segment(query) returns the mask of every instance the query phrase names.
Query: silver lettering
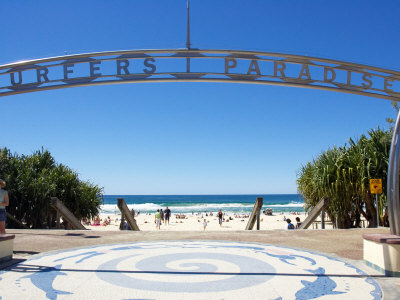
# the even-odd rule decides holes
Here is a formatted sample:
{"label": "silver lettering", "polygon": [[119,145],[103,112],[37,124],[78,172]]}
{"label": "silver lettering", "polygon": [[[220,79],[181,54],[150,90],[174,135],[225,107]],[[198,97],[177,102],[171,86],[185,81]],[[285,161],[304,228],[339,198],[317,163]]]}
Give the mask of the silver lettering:
{"label": "silver lettering", "polygon": [[350,86],[351,86],[351,73],[352,75],[351,71],[347,71],[347,85]]}
{"label": "silver lettering", "polygon": [[251,60],[247,74],[248,75],[252,74],[250,73],[252,72],[256,72],[257,75],[261,75],[260,73],[259,64],[258,66],[258,61],[256,60]]}
{"label": "silver lettering", "polygon": [[362,86],[366,89],[372,88],[371,87],[372,85],[372,81],[370,80],[372,77],[373,76],[367,73],[364,73],[362,77],[362,80],[363,78],[364,82],[368,82],[366,83],[368,84],[362,83]]}
{"label": "silver lettering", "polygon": [[129,75],[130,73],[128,69],[129,63],[129,61],[127,60],[117,60],[117,73],[118,75],[122,75],[121,72],[121,70],[123,70],[125,74],[123,75]]}
{"label": "silver lettering", "polygon": [[154,64],[155,60],[156,59],[150,58],[146,58],[144,61],[144,65],[148,68],[150,68],[150,70],[148,69],[143,69],[143,71],[147,74],[151,74],[155,72],[156,70],[156,66],[153,64],[148,62],[153,62]]}
{"label": "silver lettering", "polygon": [[99,71],[100,70],[100,67],[96,67],[95,65],[100,65],[101,63],[101,61],[91,61],[90,64],[90,77],[98,77],[102,75],[100,72],[99,73],[95,73],[95,71]]}
{"label": "silver lettering", "polygon": [[22,75],[21,71],[16,72],[18,73],[18,80],[19,78],[18,82],[15,82],[15,78],[14,75],[15,77],[14,73],[15,75],[14,71],[13,73],[10,73],[10,79],[13,86],[17,85],[22,84]]}
{"label": "silver lettering", "polygon": [[280,62],[274,61],[274,77],[278,77],[278,72],[281,74],[279,77],[284,78],[286,77],[284,72],[286,68],[286,64],[284,62]]}
{"label": "silver lettering", "polygon": [[386,78],[384,80],[384,88],[385,92],[394,92],[393,90],[388,87],[392,87],[392,84],[391,83],[395,80]]}
{"label": "silver lettering", "polygon": [[[324,82],[333,82],[336,78],[336,74],[334,69],[329,67],[324,67]],[[330,75],[330,76],[328,75],[329,73]]]}
{"label": "silver lettering", "polygon": [[63,66],[64,79],[68,79],[68,74],[72,74],[73,72],[73,70],[68,68],[73,68],[74,66],[74,64],[66,64],[64,65]]}
{"label": "silver lettering", "polygon": [[225,74],[228,74],[229,73],[229,69],[235,68],[237,66],[237,62],[236,59],[232,58],[225,58]]}
{"label": "silver lettering", "polygon": [[[302,79],[311,80],[311,77],[308,65],[307,64],[303,64],[302,68],[299,74],[298,79]],[[305,76],[308,78],[303,78],[301,77]]]}
{"label": "silver lettering", "polygon": [[44,67],[36,69],[37,78],[37,82],[40,83],[42,82],[41,78],[43,78],[44,82],[48,82],[49,81],[48,76],[47,77],[49,71],[48,68]]}

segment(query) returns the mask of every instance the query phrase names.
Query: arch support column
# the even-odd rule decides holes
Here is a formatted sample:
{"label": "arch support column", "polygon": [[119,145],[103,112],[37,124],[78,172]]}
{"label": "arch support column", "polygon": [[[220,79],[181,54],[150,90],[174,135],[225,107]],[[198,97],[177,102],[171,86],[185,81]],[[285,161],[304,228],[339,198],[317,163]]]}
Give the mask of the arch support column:
{"label": "arch support column", "polygon": [[390,152],[389,161],[388,173],[387,188],[388,212],[391,234],[400,236],[400,185],[399,181],[400,177],[400,118],[400,111],[396,121],[395,128],[393,134]]}

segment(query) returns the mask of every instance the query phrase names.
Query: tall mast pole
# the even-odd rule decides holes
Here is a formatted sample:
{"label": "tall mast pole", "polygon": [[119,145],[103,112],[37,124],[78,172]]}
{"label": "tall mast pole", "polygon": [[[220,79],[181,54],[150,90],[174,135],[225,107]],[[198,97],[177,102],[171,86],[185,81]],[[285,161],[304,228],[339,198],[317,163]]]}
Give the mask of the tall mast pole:
{"label": "tall mast pole", "polygon": [[190,40],[190,5],[189,0],[187,0],[187,38],[186,47],[189,51],[190,49],[190,45],[191,47]]}
{"label": "tall mast pole", "polygon": [[[186,46],[187,50],[188,50],[192,49],[189,47],[191,46],[190,41],[190,7],[189,0],[187,0],[187,37]],[[186,72],[189,73],[190,73],[190,57],[186,57]]]}

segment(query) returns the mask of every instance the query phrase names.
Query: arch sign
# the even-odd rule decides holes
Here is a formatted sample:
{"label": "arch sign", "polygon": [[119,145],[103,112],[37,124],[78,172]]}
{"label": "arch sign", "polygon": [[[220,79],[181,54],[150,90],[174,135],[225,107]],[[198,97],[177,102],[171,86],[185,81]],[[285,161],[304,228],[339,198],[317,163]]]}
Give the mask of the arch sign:
{"label": "arch sign", "polygon": [[106,52],[72,55],[19,62],[0,66],[0,96],[4,96],[22,93],[62,88],[90,85],[143,82],[178,81],[235,82],[303,87],[351,93],[393,100],[400,100],[400,72],[346,62],[303,56],[261,52],[220,50],[178,49],[176,50],[151,50]]}
{"label": "arch sign", "polygon": [[[400,101],[400,72],[391,70],[354,63],[304,56],[252,51],[192,49],[188,38],[188,49],[156,50],[142,50],[101,52],[54,57],[13,63],[0,66],[0,97],[17,94],[62,88],[108,84],[147,82],[230,82],[290,86],[334,91],[374,97],[391,100]],[[387,190],[391,233],[400,236],[400,176],[400,113],[394,131],[390,153]]]}

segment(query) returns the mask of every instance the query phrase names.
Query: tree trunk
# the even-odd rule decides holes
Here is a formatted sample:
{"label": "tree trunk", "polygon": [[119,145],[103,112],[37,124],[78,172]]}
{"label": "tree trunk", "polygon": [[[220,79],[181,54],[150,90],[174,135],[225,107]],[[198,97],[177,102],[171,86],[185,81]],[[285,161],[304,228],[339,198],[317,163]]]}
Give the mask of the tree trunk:
{"label": "tree trunk", "polygon": [[368,217],[369,218],[366,218],[369,223],[368,224],[368,228],[375,228],[377,224],[376,211],[376,209],[370,194],[369,193],[366,197],[365,201],[366,213]]}

